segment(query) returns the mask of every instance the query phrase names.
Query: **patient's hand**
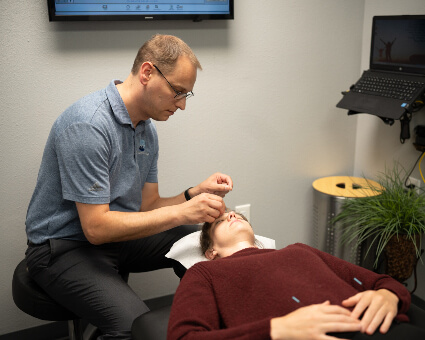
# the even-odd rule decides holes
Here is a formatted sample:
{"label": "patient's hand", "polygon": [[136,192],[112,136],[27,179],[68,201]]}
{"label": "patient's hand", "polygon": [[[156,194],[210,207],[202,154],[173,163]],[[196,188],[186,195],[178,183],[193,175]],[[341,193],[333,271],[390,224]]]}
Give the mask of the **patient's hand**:
{"label": "patient's hand", "polygon": [[362,330],[360,320],[352,316],[350,311],[340,306],[334,305],[330,305],[329,300],[323,303],[300,308],[297,310],[282,317],[274,318],[271,321],[271,330],[270,335],[272,340],[290,340],[303,339],[301,340],[318,339],[329,340],[337,338],[328,335],[325,333],[338,332],[353,332]]}
{"label": "patient's hand", "polygon": [[393,320],[397,313],[398,308],[397,307],[399,299],[395,294],[385,289],[375,291],[371,290],[359,293],[343,301],[342,305],[346,307],[354,307],[351,316],[358,319],[364,313],[361,322],[362,327],[361,332],[369,334],[373,334],[381,324],[380,331],[382,333],[386,333],[390,327]]}

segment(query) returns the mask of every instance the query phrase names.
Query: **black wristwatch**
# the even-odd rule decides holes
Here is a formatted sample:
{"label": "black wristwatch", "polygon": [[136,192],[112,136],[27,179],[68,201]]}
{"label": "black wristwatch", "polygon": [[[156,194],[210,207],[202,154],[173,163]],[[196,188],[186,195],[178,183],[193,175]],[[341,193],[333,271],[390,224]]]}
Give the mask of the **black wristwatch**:
{"label": "black wristwatch", "polygon": [[188,191],[192,188],[194,187],[189,187],[188,189],[184,191],[184,195],[187,201],[189,201],[191,198],[188,192]]}

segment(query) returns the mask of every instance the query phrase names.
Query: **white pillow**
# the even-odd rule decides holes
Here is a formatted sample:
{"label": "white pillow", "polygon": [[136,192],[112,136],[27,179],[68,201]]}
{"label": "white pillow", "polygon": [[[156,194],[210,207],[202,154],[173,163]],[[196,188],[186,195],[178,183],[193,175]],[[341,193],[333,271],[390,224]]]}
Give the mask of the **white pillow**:
{"label": "white pillow", "polygon": [[[200,235],[201,231],[197,231],[190,234],[182,238],[178,241],[174,243],[170,250],[165,256],[172,259],[176,260],[188,269],[192,266],[198,262],[207,260],[201,251],[200,242]],[[276,249],[275,240],[260,236],[256,235],[255,234],[255,238],[263,244],[264,248],[271,249]]]}

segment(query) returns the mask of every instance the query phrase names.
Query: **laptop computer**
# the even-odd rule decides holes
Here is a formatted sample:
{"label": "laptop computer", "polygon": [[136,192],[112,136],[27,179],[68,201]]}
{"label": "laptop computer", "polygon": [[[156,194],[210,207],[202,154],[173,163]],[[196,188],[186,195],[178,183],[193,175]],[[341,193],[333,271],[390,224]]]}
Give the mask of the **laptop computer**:
{"label": "laptop computer", "polygon": [[392,124],[395,120],[402,119],[403,115],[411,113],[420,105],[420,100],[424,101],[425,91],[425,15],[404,15],[400,16],[373,16],[370,58],[370,69],[363,72],[361,77],[347,92],[343,92],[343,98],[335,105],[339,108],[348,109],[348,114],[365,113],[372,114],[382,118],[386,122]]}

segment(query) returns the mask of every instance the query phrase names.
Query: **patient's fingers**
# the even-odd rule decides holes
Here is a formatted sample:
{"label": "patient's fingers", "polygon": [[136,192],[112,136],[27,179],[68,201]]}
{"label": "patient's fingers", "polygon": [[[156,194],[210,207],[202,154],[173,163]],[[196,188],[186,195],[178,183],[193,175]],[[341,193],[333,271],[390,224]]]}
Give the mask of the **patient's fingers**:
{"label": "patient's fingers", "polygon": [[350,311],[340,306],[332,305],[328,301],[324,303],[300,308],[293,312],[279,318],[275,318],[271,320],[271,339],[316,339],[331,340],[336,339],[326,333],[345,332],[351,332],[360,331],[361,325],[359,320],[352,317]]}
{"label": "patient's fingers", "polygon": [[324,303],[316,305],[314,306],[322,306],[324,307],[320,309],[326,314],[340,314],[347,315],[351,317],[352,316],[350,311],[347,309],[338,305],[331,305],[329,301],[325,301]]}
{"label": "patient's fingers", "polygon": [[393,320],[397,313],[397,306],[399,299],[395,294],[385,289],[381,289],[377,291],[370,290],[359,293],[347,299],[342,302],[343,306],[350,307],[354,307],[351,315],[358,319],[363,314],[361,322],[362,326],[362,332],[369,334],[373,334],[378,328],[381,325],[380,329],[381,333],[386,333],[388,330]]}

